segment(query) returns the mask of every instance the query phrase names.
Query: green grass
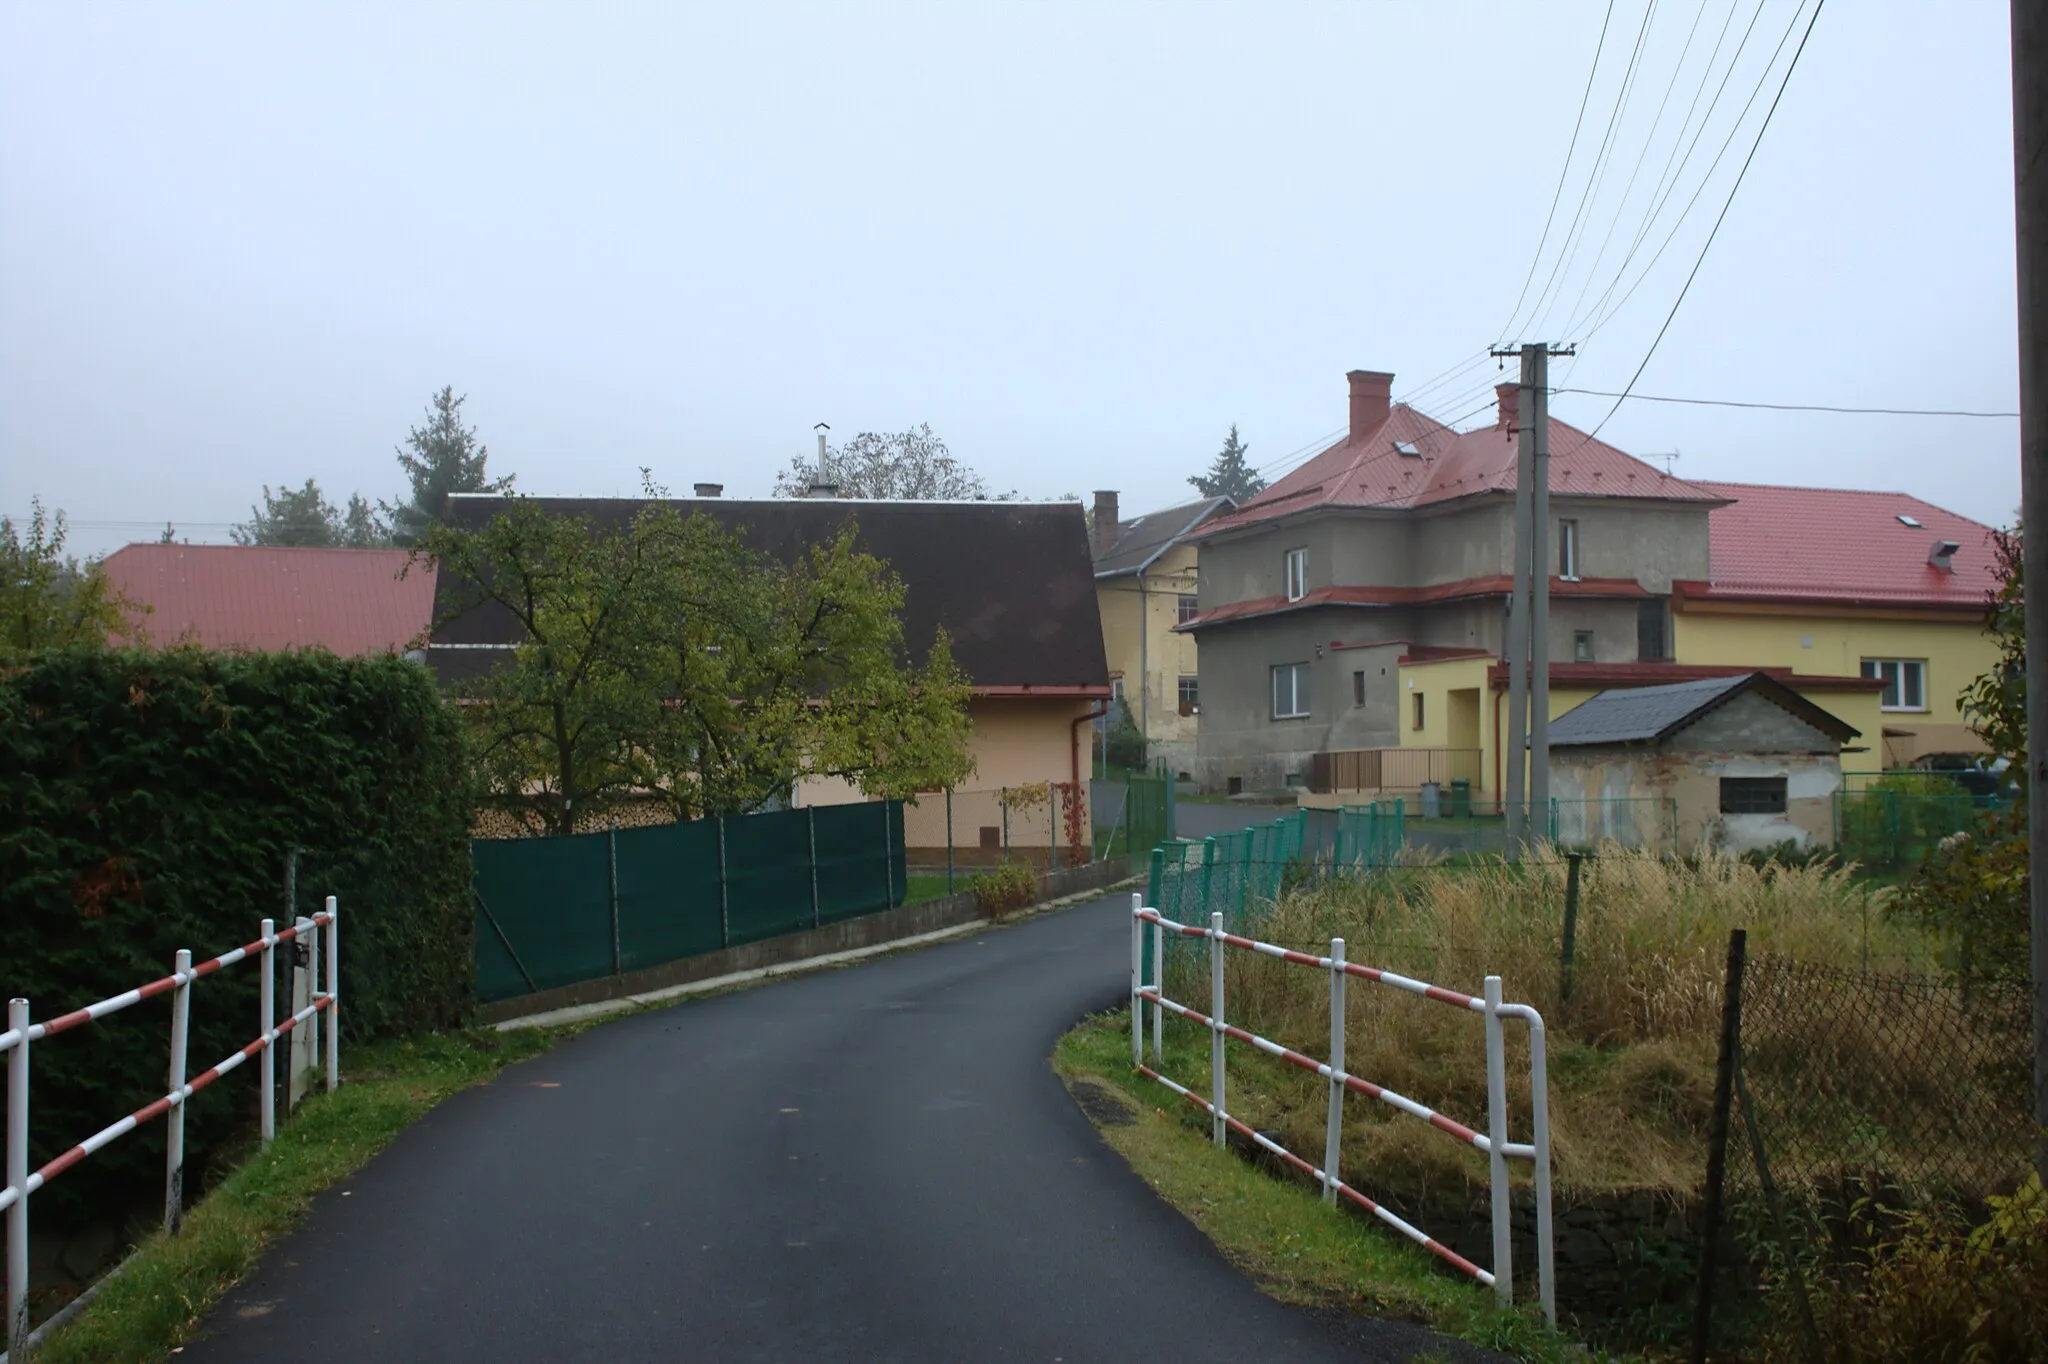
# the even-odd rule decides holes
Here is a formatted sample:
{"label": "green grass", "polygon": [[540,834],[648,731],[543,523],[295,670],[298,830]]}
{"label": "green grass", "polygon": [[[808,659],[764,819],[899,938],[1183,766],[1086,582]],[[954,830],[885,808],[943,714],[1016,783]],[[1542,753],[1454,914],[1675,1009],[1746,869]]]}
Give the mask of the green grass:
{"label": "green grass", "polygon": [[[1089,1019],[1060,1039],[1053,1064],[1069,1087],[1090,1080],[1082,1107],[1095,1119],[1103,1137],[1157,1193],[1202,1230],[1228,1259],[1276,1299],[1301,1305],[1426,1322],[1443,1334],[1535,1364],[1582,1363],[1599,1357],[1548,1326],[1531,1306],[1503,1311],[1488,1290],[1447,1273],[1430,1254],[1361,1217],[1325,1206],[1315,1192],[1266,1174],[1207,1140],[1207,1119],[1167,1090],[1131,1071],[1127,1014],[1113,1013]],[[1104,1091],[1123,1117],[1103,1121]]]}
{"label": "green grass", "polygon": [[410,1124],[456,1090],[487,1080],[509,1064],[541,1054],[577,1027],[496,1032],[458,1032],[343,1049],[344,1084],[334,1094],[318,1093],[281,1124],[275,1141],[236,1168],[191,1209],[175,1239],[158,1230],[139,1244],[125,1266],[75,1319],[36,1350],[36,1364],[110,1364],[160,1360],[191,1337],[211,1308],[253,1269],[266,1247],[303,1217],[315,1196],[351,1175]]}
{"label": "green grass", "polygon": [[[907,874],[903,905],[914,905],[942,898],[954,892],[948,889],[948,878],[944,873],[932,874],[911,872]],[[956,871],[954,880],[958,890],[965,890],[969,873]]]}

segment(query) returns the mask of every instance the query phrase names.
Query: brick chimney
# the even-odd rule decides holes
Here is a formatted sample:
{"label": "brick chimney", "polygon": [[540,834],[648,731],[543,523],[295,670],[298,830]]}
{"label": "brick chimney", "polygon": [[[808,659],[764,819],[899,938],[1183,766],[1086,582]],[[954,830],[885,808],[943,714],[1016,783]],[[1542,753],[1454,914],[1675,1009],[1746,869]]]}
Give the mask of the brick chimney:
{"label": "brick chimney", "polygon": [[1392,373],[1355,370],[1347,373],[1349,385],[1349,440],[1356,441],[1377,431],[1389,418]]}
{"label": "brick chimney", "polygon": [[1096,490],[1093,494],[1094,523],[1092,535],[1092,555],[1098,558],[1106,554],[1113,546],[1118,536],[1119,514],[1119,498],[1117,490]]}
{"label": "brick chimney", "polygon": [[1495,384],[1498,406],[1497,425],[1499,429],[1511,432],[1516,430],[1519,400],[1519,381],[1509,381]]}

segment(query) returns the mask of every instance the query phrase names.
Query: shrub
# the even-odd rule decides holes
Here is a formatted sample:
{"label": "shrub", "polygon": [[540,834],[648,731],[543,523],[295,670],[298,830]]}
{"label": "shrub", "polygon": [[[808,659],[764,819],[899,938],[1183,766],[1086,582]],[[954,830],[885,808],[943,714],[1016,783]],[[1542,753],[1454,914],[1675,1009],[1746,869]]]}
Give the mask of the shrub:
{"label": "shrub", "polygon": [[1905,892],[1905,906],[1950,946],[1957,973],[1967,980],[2026,980],[2030,970],[2028,837],[2025,810],[2014,809],[1990,815],[1976,832],[1959,832],[1941,840]]}
{"label": "shrub", "polygon": [[1006,860],[990,870],[970,878],[968,886],[985,912],[996,918],[1034,903],[1038,892],[1037,874],[1024,862]]}
{"label": "shrub", "polygon": [[1109,732],[1105,745],[1105,760],[1108,766],[1135,772],[1144,770],[1147,762],[1147,742],[1142,732],[1127,720]]}
{"label": "shrub", "polygon": [[[1994,1361],[2048,1360],[2048,1200],[2037,1177],[2012,1196],[1989,1198],[1990,1216],[1973,1228],[1951,1212],[1911,1212],[1899,1215],[1896,1238],[1879,1246],[1864,1273],[1820,1276],[1816,1282],[1816,1322],[1836,1364],[1990,1364]],[[1771,1352],[1772,1358],[1804,1359],[1796,1328],[1783,1332]]]}
{"label": "shrub", "polygon": [[[283,891],[288,850],[302,848],[296,880],[300,913],[334,893],[342,900],[343,1029],[351,1039],[457,1023],[473,999],[474,952],[467,828],[473,807],[458,723],[425,670],[392,656],[343,660],[324,653],[221,655],[185,650],[45,653],[0,674],[0,993],[27,996],[44,1018],[166,975],[179,947],[203,959],[252,939],[262,916],[291,919]],[[169,1009],[160,998],[38,1046],[34,1055],[32,1162],[39,1162],[163,1092]],[[52,1214],[142,1192],[161,1180],[161,1121],[94,1156],[37,1198]],[[189,1073],[199,1072],[255,1036],[259,975],[247,963],[207,978],[192,990]],[[253,1064],[196,1096],[186,1117],[188,1149],[198,1162],[253,1105]]]}

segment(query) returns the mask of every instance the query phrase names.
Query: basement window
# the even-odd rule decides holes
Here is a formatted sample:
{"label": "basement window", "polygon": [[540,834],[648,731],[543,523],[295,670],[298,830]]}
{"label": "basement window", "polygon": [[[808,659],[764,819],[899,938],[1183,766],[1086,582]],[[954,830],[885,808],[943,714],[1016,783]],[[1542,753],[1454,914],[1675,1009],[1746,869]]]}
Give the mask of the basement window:
{"label": "basement window", "polygon": [[1782,815],[1787,811],[1787,777],[1723,777],[1720,781],[1720,813],[1725,814],[1749,814]]}

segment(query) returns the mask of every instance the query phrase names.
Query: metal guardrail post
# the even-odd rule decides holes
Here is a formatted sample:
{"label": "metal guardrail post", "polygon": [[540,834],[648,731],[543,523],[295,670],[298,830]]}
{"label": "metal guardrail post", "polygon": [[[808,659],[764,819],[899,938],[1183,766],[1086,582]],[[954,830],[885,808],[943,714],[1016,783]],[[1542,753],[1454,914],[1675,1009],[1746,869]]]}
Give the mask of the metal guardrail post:
{"label": "metal guardrail post", "polygon": [[1211,975],[1211,1029],[1212,1041],[1211,1072],[1212,1138],[1219,1147],[1226,1144],[1226,1104],[1224,982],[1223,915],[1213,911],[1210,916],[1209,942]]}
{"label": "metal guardrail post", "polygon": [[1130,942],[1131,946],[1130,963],[1131,1050],[1133,1068],[1143,1065],[1143,1031],[1142,962],[1144,921],[1139,917],[1143,904],[1143,897],[1134,891],[1131,896]]}
{"label": "metal guardrail post", "polygon": [[275,921],[267,918],[261,921],[261,939],[259,999],[259,1036],[265,1040],[258,1057],[259,1125],[261,1141],[266,1147],[275,1137],[275,1039],[270,1036],[275,1027]]}
{"label": "metal guardrail post", "polygon": [[1506,1087],[1503,1032],[1499,1011],[1502,1000],[1501,977],[1490,975],[1484,978],[1484,1019],[1487,1074],[1490,1191],[1494,1286],[1498,1301],[1504,1305],[1512,1303],[1512,1239],[1510,1193],[1506,1155],[1507,1136]]}
{"label": "metal guardrail post", "polygon": [[182,1183],[184,1171],[184,1100],[176,1093],[185,1085],[189,1026],[191,952],[180,948],[175,955],[174,972],[180,979],[173,991],[172,1001],[168,1090],[173,1097],[167,1116],[166,1157],[165,1229],[168,1234],[177,1235],[182,1219]]}
{"label": "metal guardrail post", "polygon": [[[1150,982],[1160,998],[1164,999],[1164,957],[1165,933],[1163,927],[1155,920],[1152,925],[1151,942]],[[1152,1017],[1152,1044],[1154,1065],[1163,1064],[1163,1019],[1166,1011],[1163,1006],[1155,1001]]]}
{"label": "metal guardrail post", "polygon": [[16,997],[8,1002],[7,1027],[19,1036],[8,1055],[5,1154],[5,1185],[19,1191],[6,1213],[6,1320],[10,1359],[26,1359],[29,1330],[27,1301],[28,1279],[28,1133],[30,1005],[26,999]]}
{"label": "metal guardrail post", "polygon": [[1341,936],[1331,939],[1330,958],[1329,1007],[1330,1011],[1328,1105],[1324,1159],[1323,1201],[1334,1206],[1337,1200],[1336,1188],[1340,1170],[1344,1085],[1341,1078],[1345,1071],[1346,1002],[1345,941]]}
{"label": "metal guardrail post", "polygon": [[331,895],[326,898],[327,923],[324,930],[327,1013],[325,1068],[325,1084],[328,1092],[333,1092],[339,1085],[339,1006],[338,933],[338,898]]}

